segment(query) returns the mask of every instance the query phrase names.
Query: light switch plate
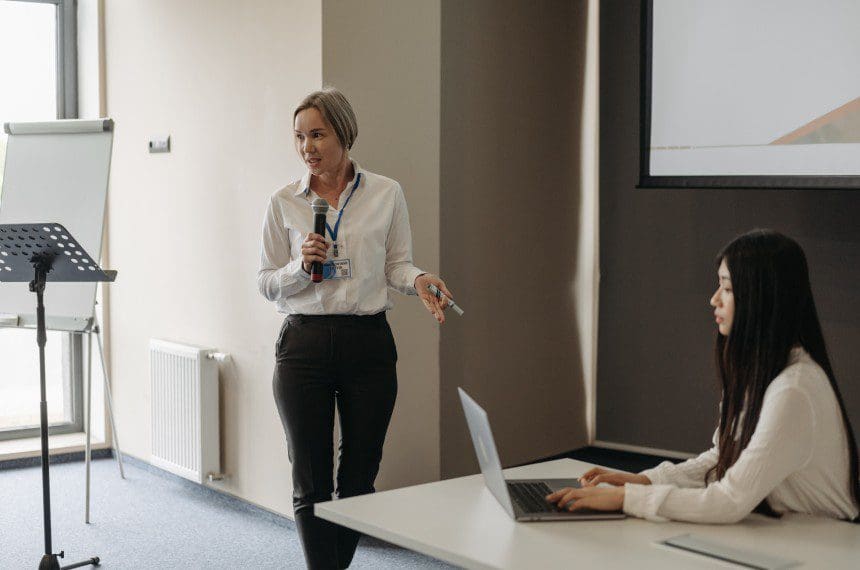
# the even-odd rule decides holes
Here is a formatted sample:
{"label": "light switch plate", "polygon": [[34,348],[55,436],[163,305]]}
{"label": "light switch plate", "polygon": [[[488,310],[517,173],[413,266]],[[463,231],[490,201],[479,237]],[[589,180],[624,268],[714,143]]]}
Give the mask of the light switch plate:
{"label": "light switch plate", "polygon": [[149,142],[149,153],[163,153],[170,152],[170,135],[164,136],[157,136],[152,138]]}

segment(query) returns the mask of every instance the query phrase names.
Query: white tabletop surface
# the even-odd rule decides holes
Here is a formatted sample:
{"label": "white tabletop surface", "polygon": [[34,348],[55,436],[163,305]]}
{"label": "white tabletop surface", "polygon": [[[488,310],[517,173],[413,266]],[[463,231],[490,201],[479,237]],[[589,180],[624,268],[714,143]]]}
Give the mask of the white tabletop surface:
{"label": "white tabletop surface", "polygon": [[[517,523],[509,517],[485,486],[481,474],[317,504],[315,513],[320,517],[384,540],[466,568],[625,568],[657,569],[672,568],[735,568],[739,566],[655,544],[661,540],[684,534],[693,534],[728,546],[797,561],[805,568],[860,569],[860,525],[803,515],[787,515],[778,520],[754,514],[735,525],[707,525],[671,522],[656,523],[634,518],[600,521],[566,521]],[[563,459],[505,470],[505,478],[561,478],[578,477],[594,465],[570,459]]]}

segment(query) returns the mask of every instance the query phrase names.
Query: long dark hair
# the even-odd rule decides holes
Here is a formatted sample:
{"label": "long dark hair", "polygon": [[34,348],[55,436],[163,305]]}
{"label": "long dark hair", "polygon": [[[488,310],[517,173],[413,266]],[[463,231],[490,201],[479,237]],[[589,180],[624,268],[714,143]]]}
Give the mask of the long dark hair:
{"label": "long dark hair", "polygon": [[[722,403],[719,424],[718,463],[706,474],[705,482],[721,479],[747,446],[757,426],[765,392],[771,382],[788,364],[792,347],[802,346],[826,374],[839,405],[848,441],[850,488],[855,503],[860,503],[860,483],[858,479],[858,455],[856,441],[828,355],[811,290],[806,257],[801,247],[791,238],[771,230],[754,230],[736,238],[717,255],[716,262],[718,267],[724,260],[729,270],[734,299],[734,314],[731,329],[726,337],[717,333],[715,355],[722,391]],[[768,514],[769,508],[764,501],[759,508]]]}

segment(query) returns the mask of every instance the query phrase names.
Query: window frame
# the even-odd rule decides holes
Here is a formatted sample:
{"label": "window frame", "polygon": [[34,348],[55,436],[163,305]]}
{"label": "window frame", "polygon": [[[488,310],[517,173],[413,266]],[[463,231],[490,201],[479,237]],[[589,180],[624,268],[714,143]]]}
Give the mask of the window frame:
{"label": "window frame", "polygon": [[[56,113],[57,119],[78,119],[77,18],[77,0],[12,0],[19,2],[26,2],[55,5],[56,15],[56,79]],[[62,337],[63,382],[70,389],[64,390],[65,396],[63,406],[71,412],[72,421],[52,424],[49,428],[50,435],[81,432],[84,428],[83,405],[84,348],[83,333],[65,332]],[[40,435],[40,427],[23,428],[0,430],[0,441],[36,437]],[[35,339],[35,328],[34,335],[33,350],[38,349]]]}
{"label": "window frame", "polygon": [[[64,399],[63,406],[71,411],[72,421],[50,424],[49,429],[50,435],[83,432],[83,402],[84,398],[83,385],[83,378],[85,370],[83,359],[84,333],[75,333],[67,332],[62,335],[63,349],[63,381],[69,386],[69,390],[64,390]],[[0,430],[0,442],[11,440],[36,437],[40,436],[41,426],[6,429]],[[38,349],[35,339],[35,329],[29,329],[34,331],[33,350]]]}

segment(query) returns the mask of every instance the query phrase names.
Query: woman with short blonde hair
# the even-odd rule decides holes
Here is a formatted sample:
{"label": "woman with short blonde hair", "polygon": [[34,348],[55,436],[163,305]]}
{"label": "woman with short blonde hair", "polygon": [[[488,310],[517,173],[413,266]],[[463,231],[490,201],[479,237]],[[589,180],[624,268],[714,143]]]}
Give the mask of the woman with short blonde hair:
{"label": "woman with short blonde hair", "polygon": [[[286,316],[276,343],[276,366],[273,382],[274,395],[286,436],[292,467],[295,518],[308,566],[314,569],[345,568],[350,564],[360,535],[314,516],[313,504],[333,498],[333,420],[337,410],[341,432],[336,492],[339,499],[372,492],[397,391],[396,346],[385,313],[393,307],[390,288],[407,295],[417,295],[441,325],[447,301],[430,294],[430,284],[453,298],[442,280],[413,266],[411,231],[403,190],[397,181],[365,170],[349,156],[358,134],[356,115],[343,93],[331,88],[309,94],[294,111],[294,145],[307,170],[306,175],[272,194],[264,220],[261,262],[257,280],[260,292]],[[312,203],[321,198],[328,203],[325,236],[314,232]],[[322,271],[322,282],[314,282],[310,274],[315,263]]]}

